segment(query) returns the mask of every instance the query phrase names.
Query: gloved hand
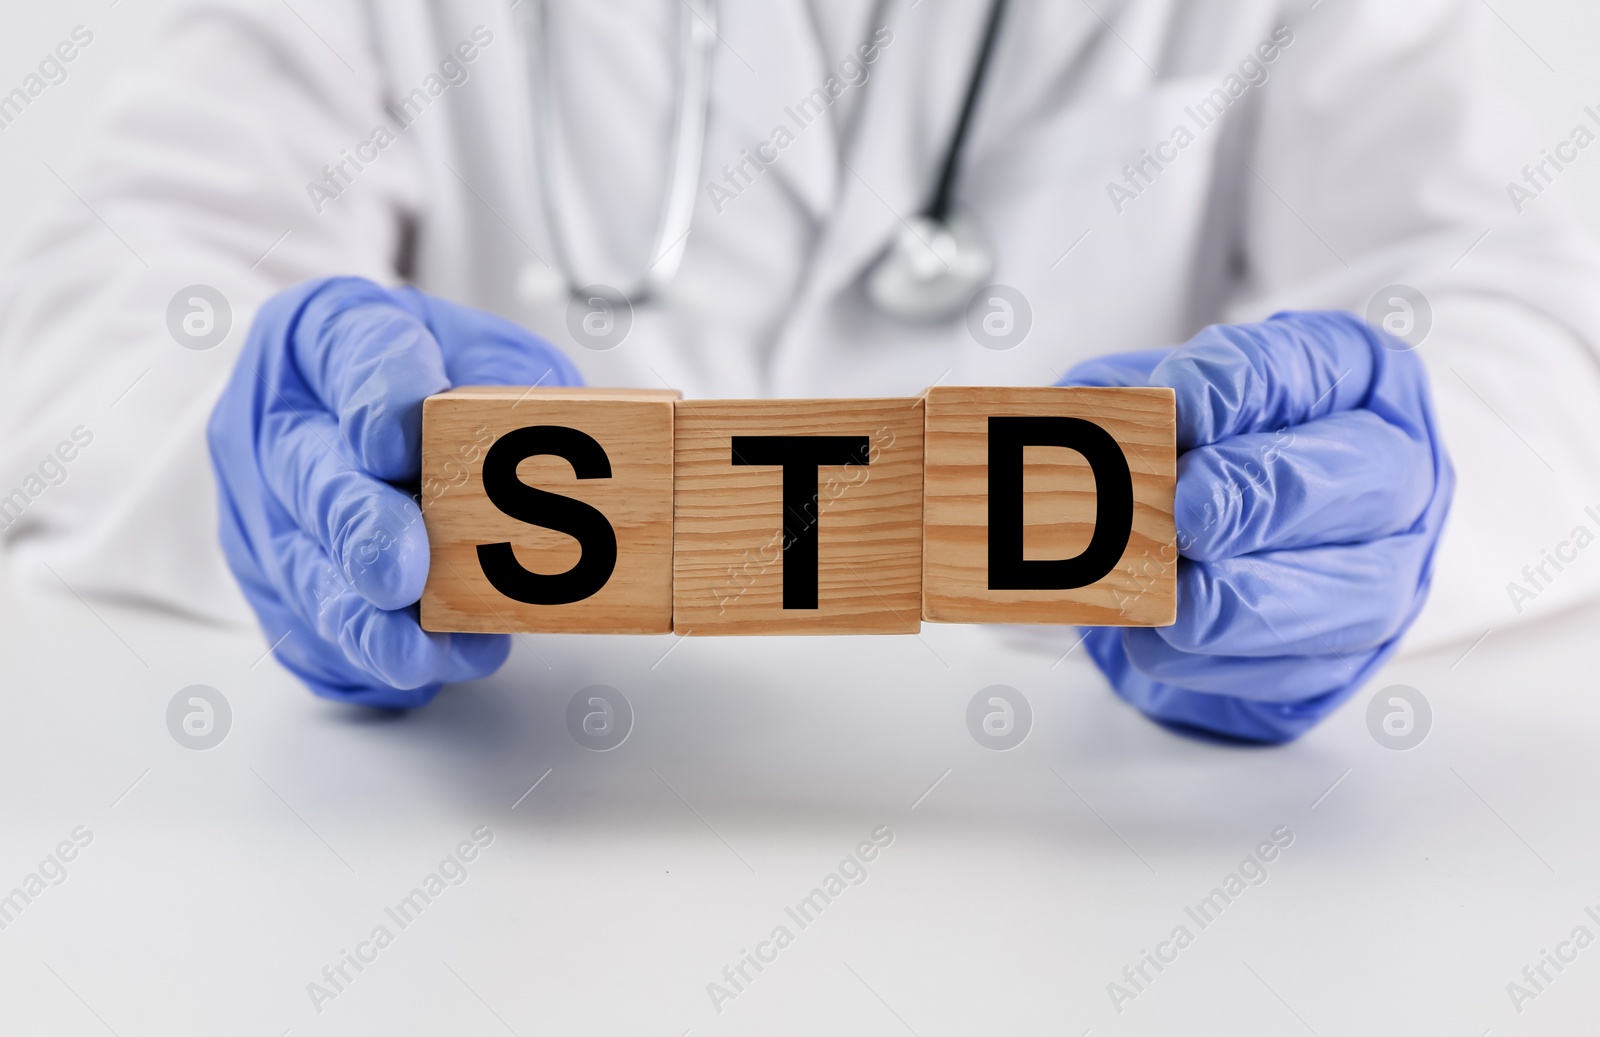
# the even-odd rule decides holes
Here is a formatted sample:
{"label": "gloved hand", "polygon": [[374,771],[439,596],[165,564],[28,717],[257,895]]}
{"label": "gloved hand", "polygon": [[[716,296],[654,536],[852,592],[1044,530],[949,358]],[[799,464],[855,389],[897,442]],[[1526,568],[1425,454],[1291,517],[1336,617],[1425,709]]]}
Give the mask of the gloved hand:
{"label": "gloved hand", "polygon": [[340,278],[308,282],[271,298],[258,313],[240,358],[207,427],[219,491],[220,533],[225,555],[280,661],[320,696],[378,707],[407,708],[426,704],[444,683],[484,677],[505,662],[511,643],[506,635],[425,633],[419,626],[416,607],[430,567],[428,543],[415,496],[419,475],[422,399],[461,384],[572,385],[582,382],[574,366],[553,347],[508,321],[405,289],[389,290],[362,279]]}
{"label": "gloved hand", "polygon": [[1183,347],[1122,354],[1080,364],[1068,373],[1063,384],[1171,387],[1176,393],[1179,460],[1175,508],[1179,553],[1177,623],[1167,628],[1087,630],[1085,646],[1120,696],[1154,719],[1174,727],[1272,744],[1301,735],[1356,690],[1392,653],[1423,605],[1431,579],[1434,552],[1454,489],[1454,472],[1436,428],[1423,363],[1403,344],[1345,312],[1280,313],[1262,324],[1208,327]]}

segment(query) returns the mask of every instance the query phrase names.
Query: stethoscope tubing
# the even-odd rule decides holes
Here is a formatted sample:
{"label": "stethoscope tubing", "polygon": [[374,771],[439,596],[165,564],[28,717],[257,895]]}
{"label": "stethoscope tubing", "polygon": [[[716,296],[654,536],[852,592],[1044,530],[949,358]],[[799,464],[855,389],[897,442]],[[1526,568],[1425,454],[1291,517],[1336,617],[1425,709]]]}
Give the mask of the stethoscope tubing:
{"label": "stethoscope tubing", "polygon": [[[634,283],[620,290],[623,297],[636,304],[650,300],[674,280],[683,256],[696,199],[696,181],[702,168],[706,127],[709,113],[711,58],[717,37],[716,0],[679,0],[679,62],[668,184],[647,266]],[[575,277],[575,266],[563,223],[550,195],[553,167],[548,128],[553,115],[548,38],[548,0],[534,0],[523,9],[524,31],[528,44],[528,68],[538,195],[557,270],[569,293],[576,296],[585,285]]]}
{"label": "stethoscope tubing", "polygon": [[[620,292],[632,304],[644,303],[659,295],[675,278],[684,256],[696,201],[696,183],[703,167],[710,98],[711,57],[718,37],[716,0],[680,0],[679,57],[669,179],[648,264],[637,280]],[[524,32],[529,44],[528,71],[532,113],[537,189],[557,270],[568,292],[576,297],[585,286],[577,279],[565,228],[550,197],[554,169],[547,129],[552,116],[548,29],[548,0],[534,0],[523,8]],[[955,185],[960,172],[975,111],[996,44],[1007,0],[991,0],[984,31],[954,130],[944,154],[934,192],[921,216],[941,228],[951,219]],[[893,261],[893,248],[883,261]]]}

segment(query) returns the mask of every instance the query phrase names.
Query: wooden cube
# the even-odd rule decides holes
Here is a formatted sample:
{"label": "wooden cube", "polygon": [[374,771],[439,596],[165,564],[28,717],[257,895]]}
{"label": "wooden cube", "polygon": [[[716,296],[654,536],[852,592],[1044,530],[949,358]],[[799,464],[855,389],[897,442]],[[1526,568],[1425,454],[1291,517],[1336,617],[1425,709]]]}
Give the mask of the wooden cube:
{"label": "wooden cube", "polygon": [[920,628],[922,521],[923,408],[920,399],[681,401],[676,408],[674,599],[674,630],[681,634],[917,633]]}
{"label": "wooden cube", "polygon": [[467,387],[432,396],[423,403],[422,509],[431,547],[431,566],[421,603],[421,626],[432,631],[487,632],[659,633],[671,631],[673,524],[673,405],[679,394],[669,390]]}
{"label": "wooden cube", "polygon": [[1170,389],[1063,387],[934,387],[926,393],[923,618],[939,622],[1162,626],[1175,622],[1177,550],[1173,512],[1176,477],[1175,398]]}

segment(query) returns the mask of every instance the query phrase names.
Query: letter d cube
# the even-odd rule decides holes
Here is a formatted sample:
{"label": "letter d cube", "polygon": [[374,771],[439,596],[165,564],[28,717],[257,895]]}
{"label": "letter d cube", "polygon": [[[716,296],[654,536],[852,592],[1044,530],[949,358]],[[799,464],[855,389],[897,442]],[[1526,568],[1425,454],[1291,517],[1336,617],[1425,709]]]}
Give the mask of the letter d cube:
{"label": "letter d cube", "polygon": [[672,629],[673,411],[676,391],[567,388],[466,387],[427,398],[423,413],[422,513],[430,541],[430,571],[421,602],[421,627],[434,632],[666,633]]}
{"label": "letter d cube", "polygon": [[1062,387],[934,387],[926,393],[923,617],[929,621],[975,623],[1046,623],[1122,626],[1162,626],[1175,622],[1177,553],[1173,513],[1176,476],[1175,398],[1171,389]]}

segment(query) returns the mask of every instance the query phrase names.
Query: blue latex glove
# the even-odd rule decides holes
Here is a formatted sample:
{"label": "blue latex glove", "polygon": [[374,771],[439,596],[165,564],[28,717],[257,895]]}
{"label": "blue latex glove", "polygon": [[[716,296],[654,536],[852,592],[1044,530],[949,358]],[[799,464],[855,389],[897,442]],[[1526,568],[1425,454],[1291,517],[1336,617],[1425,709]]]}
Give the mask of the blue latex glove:
{"label": "blue latex glove", "polygon": [[1355,691],[1393,653],[1427,597],[1435,549],[1454,489],[1454,473],[1436,428],[1423,363],[1403,344],[1345,312],[1281,313],[1263,324],[1208,327],[1183,347],[1117,355],[1080,364],[1066,375],[1066,384],[1171,387],[1176,393],[1179,460],[1175,510],[1179,549],[1177,622],[1166,629],[1089,629],[1085,645],[1120,696],[1157,721],[1176,727],[1267,744],[1288,741],[1305,732]]}
{"label": "blue latex glove", "polygon": [[417,503],[423,398],[461,384],[572,385],[582,382],[574,366],[554,348],[513,323],[407,289],[389,290],[359,278],[313,281],[276,295],[262,307],[207,429],[219,490],[221,540],[227,560],[282,663],[320,696],[372,706],[401,709],[423,705],[447,682],[474,679],[496,671],[510,651],[507,635],[424,633],[415,609],[429,570],[429,548]]}

